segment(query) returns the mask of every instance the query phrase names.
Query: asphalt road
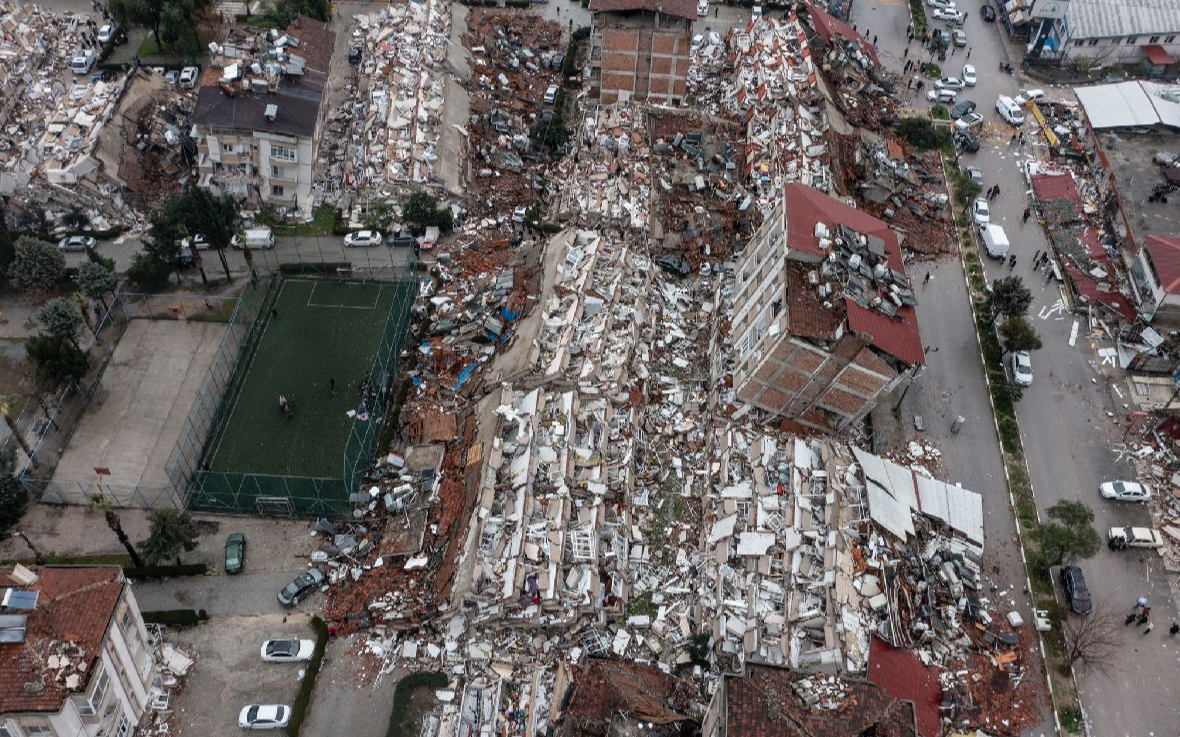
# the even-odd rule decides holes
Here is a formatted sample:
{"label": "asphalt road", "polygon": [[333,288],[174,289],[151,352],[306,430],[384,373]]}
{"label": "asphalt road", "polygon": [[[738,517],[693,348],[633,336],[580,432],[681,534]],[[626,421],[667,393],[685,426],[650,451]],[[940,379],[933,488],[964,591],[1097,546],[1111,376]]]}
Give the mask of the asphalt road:
{"label": "asphalt road", "polygon": [[[1045,344],[1033,354],[1034,382],[1018,405],[1018,416],[1038,505],[1042,512],[1061,499],[1079,499],[1093,508],[1100,534],[1112,525],[1149,523],[1147,509],[1102,501],[1096,492],[1099,482],[1130,474],[1130,465],[1120,460],[1122,399],[1112,396],[1108,379],[1113,370],[1100,371],[1099,344],[1088,337],[1086,318],[1067,313],[1058,286],[1031,268],[1034,253],[1048,247],[1042,229],[1033,221],[1022,223],[1022,214],[1030,199],[1018,163],[1032,156],[1046,155],[1030,121],[1025,124],[1026,146],[1011,142],[1011,128],[995,113],[995,97],[1029,87],[1045,87],[1051,97],[1073,97],[1069,89],[1056,89],[998,71],[1000,62],[1020,59],[1020,47],[1009,44],[1001,25],[984,23],[977,8],[964,4],[970,59],[962,49],[942,63],[944,75],[959,75],[964,62],[975,64],[980,82],[959,96],[976,101],[984,118],[980,152],[964,156],[963,163],[982,169],[986,188],[998,183],[1001,194],[991,203],[992,219],[1006,229],[1018,259],[1014,270],[991,260],[984,263],[989,280],[1011,274],[1022,276],[1035,294],[1030,315]],[[1015,582],[1017,573],[1012,518],[1003,484],[1002,468],[971,325],[961,267],[957,260],[944,260],[932,269],[934,280],[922,290],[918,311],[925,343],[936,351],[928,355],[929,369],[902,405],[907,424],[915,413],[924,414],[930,439],[942,450],[947,477],[984,494],[989,558],[1000,552],[1002,582]],[[1165,633],[1177,612],[1158,555],[1103,550],[1095,558],[1081,563],[1096,603],[1123,613],[1141,594],[1151,598],[1156,629],[1146,637],[1132,627],[1122,631],[1123,645],[1113,659],[1111,672],[1080,674],[1079,681],[1090,734],[1115,737],[1175,734],[1180,720],[1176,710],[1180,688],[1174,677],[1180,646]],[[900,72],[909,8],[899,3],[875,4],[855,2],[852,22],[879,35],[878,45],[885,65]],[[968,421],[958,436],[949,434],[949,423],[961,413]],[[900,91],[914,107],[930,107],[913,92]],[[1012,595],[1026,611],[1025,597]],[[1052,722],[1045,720],[1044,732],[1052,732]],[[909,59],[922,48],[913,43]],[[1070,346],[1076,320],[1079,332]]]}

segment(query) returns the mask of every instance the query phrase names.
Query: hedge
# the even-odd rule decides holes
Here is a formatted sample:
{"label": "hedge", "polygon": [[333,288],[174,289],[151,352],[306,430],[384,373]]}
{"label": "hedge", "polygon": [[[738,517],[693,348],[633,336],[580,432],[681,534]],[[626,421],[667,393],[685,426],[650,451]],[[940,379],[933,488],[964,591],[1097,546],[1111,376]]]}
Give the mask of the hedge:
{"label": "hedge", "polygon": [[306,263],[280,264],[280,272],[285,275],[318,274],[335,274],[338,269],[346,269],[351,267],[350,262],[325,262],[321,263],[311,262]]}
{"label": "hedge", "polygon": [[328,627],[320,617],[312,617],[310,624],[316,633],[316,645],[292,707],[292,712],[285,731],[289,737],[297,737],[307,711],[326,649],[329,636]]}
{"label": "hedge", "polygon": [[204,564],[187,564],[185,565],[133,567],[124,568],[124,574],[127,578],[136,579],[193,576],[205,575],[208,571],[208,567]]}
{"label": "hedge", "polygon": [[209,619],[206,610],[177,609],[173,610],[141,611],[145,623],[185,627],[195,626]]}
{"label": "hedge", "polygon": [[413,720],[407,718],[413,691],[423,687],[436,689],[445,688],[449,683],[448,677],[442,672],[425,671],[411,674],[402,679],[396,687],[394,698],[394,705],[385,737],[412,737],[418,732]]}

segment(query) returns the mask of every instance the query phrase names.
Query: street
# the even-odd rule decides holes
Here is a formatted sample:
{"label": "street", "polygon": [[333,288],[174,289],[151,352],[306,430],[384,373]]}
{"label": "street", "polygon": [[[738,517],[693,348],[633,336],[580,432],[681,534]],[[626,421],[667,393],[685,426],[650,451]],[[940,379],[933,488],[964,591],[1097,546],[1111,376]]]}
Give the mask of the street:
{"label": "street", "polygon": [[[960,160],[983,170],[985,188],[999,184],[1000,194],[991,202],[991,221],[1005,227],[1017,258],[1015,268],[984,258],[988,280],[1013,274],[1023,277],[1035,297],[1029,314],[1045,345],[1032,354],[1034,384],[1025,390],[1017,411],[1039,512],[1062,499],[1080,499],[1095,511],[1095,526],[1104,538],[1108,526],[1124,524],[1150,525],[1146,508],[1101,500],[1096,489],[1101,482],[1131,475],[1130,464],[1118,460],[1123,404],[1112,402],[1108,373],[1100,372],[1095,343],[1088,339],[1086,317],[1067,313],[1058,284],[1032,268],[1033,254],[1048,247],[1037,221],[1021,222],[1030,195],[1018,163],[1032,156],[1045,155],[1043,138],[1033,134],[1034,122],[1025,123],[1025,147],[1011,141],[1011,130],[995,112],[995,98],[1030,87],[1045,87],[1050,99],[1073,98],[1070,88],[1055,88],[997,71],[1003,61],[1019,61],[1022,49],[1009,43],[1000,23],[984,23],[977,8],[967,8],[968,50],[960,49],[941,63],[944,75],[960,76],[963,62],[975,64],[980,82],[959,95],[976,102],[984,119],[980,151]],[[948,477],[984,494],[990,560],[999,553],[1000,579],[1011,587],[1011,596],[1027,614],[1020,563],[999,450],[973,330],[962,268],[958,259],[944,259],[931,269],[934,279],[920,291],[919,315],[925,344],[930,346],[927,371],[903,404],[903,419],[910,424],[914,414],[923,414],[928,429],[926,436],[941,450]],[[1121,615],[1130,610],[1139,595],[1150,597],[1156,629],[1149,636],[1129,627],[1109,673],[1078,674],[1089,734],[1106,736],[1175,734],[1179,719],[1175,705],[1180,689],[1173,677],[1180,648],[1166,633],[1177,612],[1160,558],[1153,553],[1113,552],[1103,547],[1097,556],[1080,564],[1098,606],[1106,605]],[[876,33],[882,63],[895,72],[923,49],[915,42],[904,59],[908,4],[892,3],[854,3],[851,22]],[[958,436],[949,432],[950,423],[960,414],[968,421]],[[931,105],[911,91],[899,91],[921,110]],[[1053,723],[1046,707],[1043,731],[1052,732]],[[1077,340],[1069,344],[1077,322]]]}

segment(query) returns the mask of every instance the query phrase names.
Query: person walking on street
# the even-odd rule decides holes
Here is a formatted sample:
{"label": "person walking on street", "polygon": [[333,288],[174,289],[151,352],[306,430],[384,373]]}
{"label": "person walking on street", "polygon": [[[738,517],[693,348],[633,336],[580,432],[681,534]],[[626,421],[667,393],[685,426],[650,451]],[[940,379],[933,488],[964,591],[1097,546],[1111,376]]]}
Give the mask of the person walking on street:
{"label": "person walking on street", "polygon": [[336,385],[334,377],[330,377],[328,382],[330,391],[333,396],[336,396]]}
{"label": "person walking on street", "polygon": [[1031,214],[1031,209],[1028,207],[1023,210],[1022,220],[1026,224]]}
{"label": "person walking on street", "polygon": [[1034,254],[1033,264],[1035,269],[1039,263],[1040,259],[1041,251],[1038,249]]}
{"label": "person walking on street", "polygon": [[1013,270],[1016,263],[1016,254],[1011,254],[1009,260],[1009,270]]}
{"label": "person walking on street", "polygon": [[1142,610],[1141,615],[1144,619],[1149,618],[1151,611],[1151,606],[1145,606]]}
{"label": "person walking on street", "polygon": [[1137,600],[1135,608],[1138,609],[1148,606],[1148,599],[1144,596],[1140,596]]}
{"label": "person walking on street", "polygon": [[973,48],[969,46],[967,49],[966,58],[969,59],[971,54],[972,49]]}
{"label": "person walking on street", "polygon": [[1174,622],[1172,626],[1170,627],[1169,632],[1170,636],[1174,636],[1180,633],[1180,622]]}
{"label": "person walking on street", "polygon": [[1128,626],[1137,619],[1137,615],[1134,611],[1126,616],[1125,621],[1125,626]]}
{"label": "person walking on street", "polygon": [[924,285],[928,284],[931,280],[932,279],[932,275],[930,271],[927,271],[924,278],[923,282],[923,286]]}
{"label": "person walking on street", "polygon": [[1152,631],[1154,627],[1154,623],[1148,623],[1148,624],[1143,633],[1143,635],[1146,635]]}
{"label": "person walking on street", "polygon": [[875,35],[873,37],[873,45],[876,46],[878,41],[878,37],[879,36]]}
{"label": "person walking on street", "polygon": [[1137,620],[1137,626],[1141,626],[1148,623],[1149,619],[1147,615],[1141,613]]}
{"label": "person walking on street", "polygon": [[998,197],[1000,193],[1000,188],[998,184],[994,186],[994,197]]}

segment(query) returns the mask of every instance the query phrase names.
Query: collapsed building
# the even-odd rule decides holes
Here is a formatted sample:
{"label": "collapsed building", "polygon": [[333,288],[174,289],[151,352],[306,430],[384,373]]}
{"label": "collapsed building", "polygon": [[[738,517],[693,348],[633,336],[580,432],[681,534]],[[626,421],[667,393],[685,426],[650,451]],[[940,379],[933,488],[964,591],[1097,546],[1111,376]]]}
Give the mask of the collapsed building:
{"label": "collapsed building", "polygon": [[693,22],[697,19],[695,0],[592,0],[589,7],[594,19],[590,39],[590,91],[604,104],[635,101],[678,106],[686,96]]}

